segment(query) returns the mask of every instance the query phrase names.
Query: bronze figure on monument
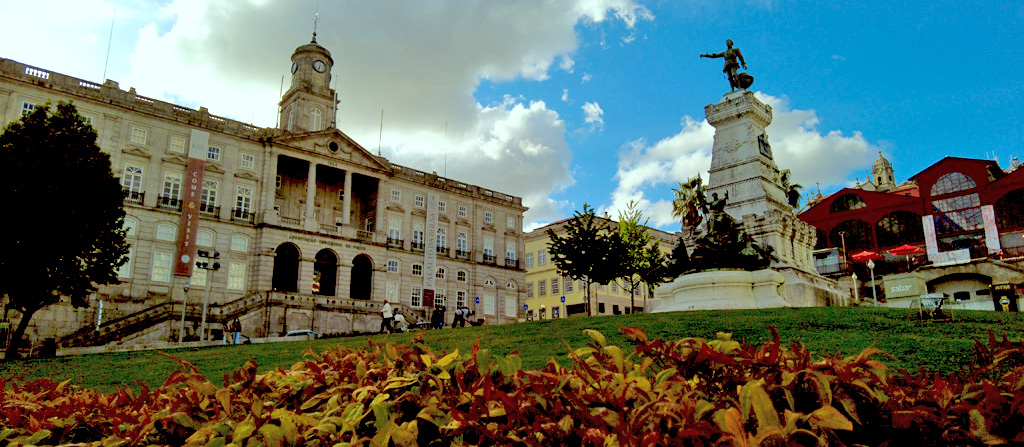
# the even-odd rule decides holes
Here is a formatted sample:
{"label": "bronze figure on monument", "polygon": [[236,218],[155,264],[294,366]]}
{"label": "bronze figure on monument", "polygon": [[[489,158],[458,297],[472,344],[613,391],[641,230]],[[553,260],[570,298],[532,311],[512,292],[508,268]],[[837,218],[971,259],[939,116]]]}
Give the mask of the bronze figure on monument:
{"label": "bronze figure on monument", "polygon": [[727,50],[717,53],[708,53],[700,54],[700,58],[725,58],[725,64],[723,70],[730,84],[732,90],[749,88],[753,81],[753,76],[747,73],[738,73],[738,70],[741,65],[745,71],[747,68],[744,58],[739,48],[734,47],[734,42],[730,39],[726,39]]}

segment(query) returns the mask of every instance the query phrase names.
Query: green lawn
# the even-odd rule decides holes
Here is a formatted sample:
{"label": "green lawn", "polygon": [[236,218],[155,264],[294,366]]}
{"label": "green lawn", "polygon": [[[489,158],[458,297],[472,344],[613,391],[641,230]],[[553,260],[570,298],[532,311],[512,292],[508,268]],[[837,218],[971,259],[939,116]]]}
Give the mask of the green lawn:
{"label": "green lawn", "polygon": [[[600,330],[609,337],[611,343],[627,346],[617,328],[635,326],[645,329],[651,338],[677,339],[687,337],[713,338],[716,331],[732,332],[734,338],[758,344],[770,338],[769,324],[778,330],[784,342],[798,341],[818,355],[853,354],[874,345],[896,357],[886,363],[894,367],[915,370],[920,366],[933,371],[949,372],[963,370],[971,359],[972,338],[986,339],[990,329],[999,337],[1005,334],[1013,341],[1024,339],[1024,315],[976,311],[955,313],[955,321],[942,323],[913,321],[905,309],[847,308],[823,308],[685,312],[552,320],[497,326],[472,327],[423,332],[424,343],[436,352],[457,350],[469,352],[475,340],[496,354],[507,354],[519,349],[525,368],[538,368],[552,358],[566,364],[567,345],[578,349],[590,340],[581,331],[588,328]],[[140,351],[0,363],[0,377],[71,379],[82,386],[107,391],[140,381],[154,387],[161,384],[178,365],[171,360],[150,351]],[[334,347],[365,348],[370,338],[379,343],[407,344],[413,334],[396,334],[234,346],[224,346],[166,351],[171,355],[192,363],[214,383],[220,384],[222,376],[250,359],[255,359],[263,370],[289,366],[301,360],[308,349],[318,352]]]}

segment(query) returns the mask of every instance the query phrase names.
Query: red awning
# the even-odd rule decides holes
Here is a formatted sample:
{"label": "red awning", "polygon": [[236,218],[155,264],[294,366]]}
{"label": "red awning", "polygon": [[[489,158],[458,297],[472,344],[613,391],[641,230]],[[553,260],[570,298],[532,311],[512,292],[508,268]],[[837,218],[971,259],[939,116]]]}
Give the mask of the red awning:
{"label": "red awning", "polygon": [[917,246],[907,244],[887,251],[889,254],[898,256],[905,255],[909,255],[922,254],[926,251]]}
{"label": "red awning", "polygon": [[880,260],[884,259],[884,256],[878,253],[870,251],[862,251],[851,255],[852,260],[856,262],[866,262],[870,260]]}

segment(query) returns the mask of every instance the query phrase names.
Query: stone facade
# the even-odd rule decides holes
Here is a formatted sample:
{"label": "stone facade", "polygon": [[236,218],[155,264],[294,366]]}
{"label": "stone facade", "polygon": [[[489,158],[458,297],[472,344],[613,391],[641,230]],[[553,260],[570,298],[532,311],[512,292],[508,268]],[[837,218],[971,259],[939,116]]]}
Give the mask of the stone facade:
{"label": "stone facade", "polygon": [[[112,168],[126,192],[124,204],[131,260],[120,270],[121,284],[101,288],[89,309],[73,309],[63,303],[35,315],[27,333],[31,340],[66,337],[100,323],[101,327],[135,315],[157,320],[157,307],[180,316],[188,282],[188,319],[208,292],[210,305],[226,309],[250,296],[276,291],[311,300],[338,299],[380,304],[385,298],[414,313],[427,313],[430,289],[447,308],[449,322],[457,300],[473,306],[477,296],[482,300],[477,315],[491,323],[516,322],[521,316],[525,271],[518,265],[523,248],[523,212],[521,198],[395,164],[366,150],[333,125],[338,100],[330,84],[333,59],[315,40],[292,53],[292,84],[281,100],[281,122],[278,128],[262,128],[150,98],[120,88],[114,80],[99,84],[0,58],[0,123],[5,125],[40,104],[71,100],[98,134],[98,145],[111,156]],[[197,245],[200,250],[219,253],[219,271],[196,269],[191,277],[173,275],[172,262],[176,258],[185,173],[196,130],[208,135]],[[298,316],[277,317],[277,301],[267,300],[269,308],[236,315],[252,327],[297,328]],[[336,323],[317,328],[322,332],[351,332],[355,317],[322,317]],[[174,338],[179,325],[152,321],[167,326],[161,335],[147,328],[148,336]]]}

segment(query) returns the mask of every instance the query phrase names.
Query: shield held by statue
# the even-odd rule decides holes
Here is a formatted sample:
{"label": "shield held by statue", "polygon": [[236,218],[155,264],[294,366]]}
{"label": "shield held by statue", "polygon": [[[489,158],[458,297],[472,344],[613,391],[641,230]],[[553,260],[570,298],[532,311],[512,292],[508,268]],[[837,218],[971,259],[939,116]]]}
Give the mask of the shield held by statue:
{"label": "shield held by statue", "polygon": [[740,88],[745,89],[751,86],[754,81],[754,77],[750,74],[745,72],[737,74],[737,81]]}

